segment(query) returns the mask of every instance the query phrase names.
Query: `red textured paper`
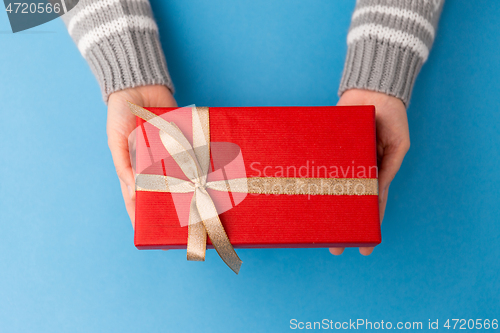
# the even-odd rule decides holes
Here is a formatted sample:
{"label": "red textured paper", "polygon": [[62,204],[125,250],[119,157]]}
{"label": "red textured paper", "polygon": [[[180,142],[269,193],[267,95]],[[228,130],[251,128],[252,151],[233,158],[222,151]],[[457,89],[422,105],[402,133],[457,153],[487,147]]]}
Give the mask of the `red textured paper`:
{"label": "red textured paper", "polygon": [[[231,142],[240,146],[248,177],[259,176],[257,170],[262,171],[267,166],[267,174],[262,176],[273,176],[282,167],[295,166],[297,170],[302,166],[308,166],[309,176],[318,176],[312,167],[325,166],[330,174],[336,165],[340,178],[375,178],[376,154],[375,111],[373,106],[345,106],[333,107],[210,107],[210,130],[211,142]],[[239,248],[362,246],[375,246],[381,242],[378,200],[376,195],[248,195],[241,203],[219,216],[233,246]],[[145,192],[137,191],[136,196],[135,244],[138,249],[163,249],[186,248],[187,236],[187,226],[181,228],[171,193]],[[146,108],[152,112],[159,115],[175,109],[171,108]],[[144,121],[138,117],[138,125],[143,126]],[[320,169],[320,177],[325,177],[324,169]],[[142,154],[138,150],[137,159]]]}

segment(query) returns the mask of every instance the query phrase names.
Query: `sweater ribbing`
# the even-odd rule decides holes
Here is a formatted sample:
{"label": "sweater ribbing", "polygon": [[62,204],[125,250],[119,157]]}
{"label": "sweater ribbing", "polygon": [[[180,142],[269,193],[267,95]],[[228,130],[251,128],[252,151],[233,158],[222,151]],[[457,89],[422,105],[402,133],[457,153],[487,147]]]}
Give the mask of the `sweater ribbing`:
{"label": "sweater ribbing", "polygon": [[119,90],[140,86],[157,84],[167,86],[172,92],[174,89],[159,39],[158,29],[148,0],[80,0],[73,10],[62,17],[71,36],[89,65],[100,85],[103,98],[106,103],[110,94]]}
{"label": "sweater ribbing", "polygon": [[442,8],[444,0],[358,0],[352,18],[347,38],[348,48],[344,69],[338,93],[340,97],[344,91],[354,88],[371,90],[385,93],[399,98],[408,106],[416,78],[423,64],[427,59],[435,37],[437,25]]}

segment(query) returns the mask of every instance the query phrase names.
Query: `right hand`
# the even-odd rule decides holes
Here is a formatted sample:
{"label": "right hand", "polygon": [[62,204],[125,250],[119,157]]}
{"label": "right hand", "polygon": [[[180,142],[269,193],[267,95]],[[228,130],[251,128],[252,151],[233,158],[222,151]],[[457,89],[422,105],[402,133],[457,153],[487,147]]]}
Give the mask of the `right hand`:
{"label": "right hand", "polygon": [[[368,90],[358,89],[350,89],[343,93],[337,105],[374,105],[376,110],[376,123],[377,151],[378,163],[379,201],[380,223],[382,223],[387,202],[389,187],[399,169],[410,146],[410,140],[408,123],[405,105],[399,98],[382,93]],[[359,247],[360,254],[367,255],[372,253],[374,247]],[[343,246],[342,247],[330,248],[330,252],[335,255],[340,255],[344,250]]]}
{"label": "right hand", "polygon": [[171,92],[166,86],[160,85],[151,85],[125,89],[115,92],[109,96],[108,107],[107,127],[108,143],[116,170],[120,183],[125,205],[133,226],[135,229],[135,181],[129,155],[128,138],[130,134],[136,127],[136,117],[130,110],[127,101],[143,107],[177,107],[177,103],[173,97]]}

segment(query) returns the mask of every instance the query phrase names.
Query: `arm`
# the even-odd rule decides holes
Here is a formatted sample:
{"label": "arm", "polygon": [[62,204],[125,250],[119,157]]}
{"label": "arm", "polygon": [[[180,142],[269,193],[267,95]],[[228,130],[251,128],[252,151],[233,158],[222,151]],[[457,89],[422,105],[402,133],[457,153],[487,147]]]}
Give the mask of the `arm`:
{"label": "arm", "polygon": [[[380,222],[382,222],[387,201],[389,186],[399,169],[410,145],[409,132],[406,112],[416,78],[423,64],[427,60],[435,35],[444,0],[358,0],[356,6],[347,38],[348,48],[344,69],[338,93],[340,97],[338,105],[376,105],[377,144],[379,187]],[[360,248],[360,252],[365,255],[370,254],[374,248]],[[344,248],[331,248],[330,252],[337,255],[343,252]]]}
{"label": "arm", "polygon": [[121,186],[125,204],[133,225],[135,204],[134,179],[129,156],[128,137],[136,124],[135,117],[129,111],[126,100],[145,107],[156,106],[177,106],[172,94],[173,87],[159,39],[158,28],[152,14],[151,8],[148,0],[80,0],[76,6],[67,14],[62,17],[82,56],[86,59],[100,86],[104,102],[108,104],[108,115],[107,126],[108,142]]}

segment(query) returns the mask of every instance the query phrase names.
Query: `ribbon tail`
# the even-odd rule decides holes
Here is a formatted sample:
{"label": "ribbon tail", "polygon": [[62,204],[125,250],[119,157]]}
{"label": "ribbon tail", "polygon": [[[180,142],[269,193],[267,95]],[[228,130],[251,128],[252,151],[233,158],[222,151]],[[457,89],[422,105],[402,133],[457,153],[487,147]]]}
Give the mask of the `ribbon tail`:
{"label": "ribbon tail", "polygon": [[239,258],[229,240],[225,232],[221,222],[218,216],[202,221],[214,247],[223,261],[238,275],[242,262],[240,258]]}
{"label": "ribbon tail", "polygon": [[189,222],[188,229],[187,254],[187,260],[192,261],[205,261],[207,233],[204,225],[199,214],[196,204],[195,195],[193,195],[190,206]]}
{"label": "ribbon tail", "polygon": [[195,190],[196,206],[201,217],[207,233],[214,247],[224,262],[238,275],[242,262],[236,253],[224,229],[216,210],[214,203],[206,191],[199,188]]}

